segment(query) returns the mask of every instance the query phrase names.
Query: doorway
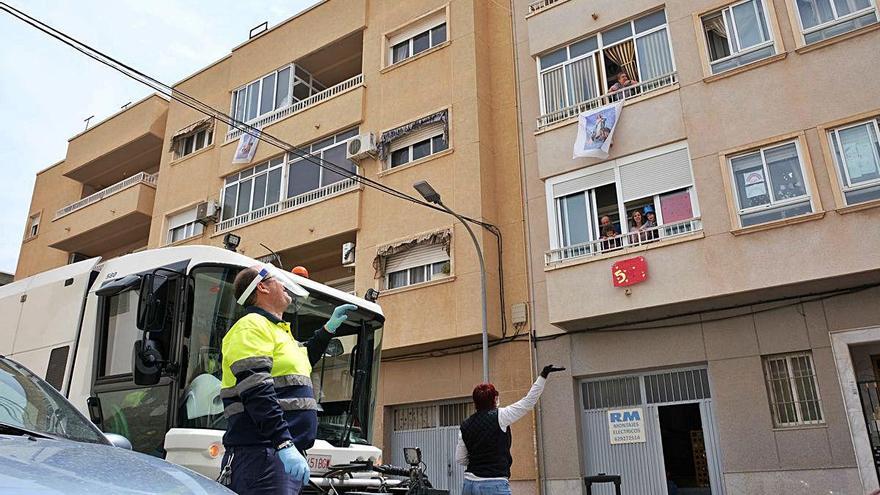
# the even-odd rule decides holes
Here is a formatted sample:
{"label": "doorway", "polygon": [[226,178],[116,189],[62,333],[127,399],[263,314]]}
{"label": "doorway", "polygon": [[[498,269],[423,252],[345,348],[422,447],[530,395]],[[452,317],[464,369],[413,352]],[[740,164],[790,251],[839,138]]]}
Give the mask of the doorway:
{"label": "doorway", "polygon": [[711,495],[709,471],[700,408],[697,403],[658,406],[658,413],[663,452],[664,465],[669,495]]}

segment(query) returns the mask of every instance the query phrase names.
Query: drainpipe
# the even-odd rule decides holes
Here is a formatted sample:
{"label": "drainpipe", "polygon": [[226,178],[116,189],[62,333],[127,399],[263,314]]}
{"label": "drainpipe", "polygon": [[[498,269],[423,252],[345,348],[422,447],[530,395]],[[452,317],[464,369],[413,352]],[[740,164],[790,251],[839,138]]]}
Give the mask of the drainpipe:
{"label": "drainpipe", "polygon": [[[520,71],[517,46],[516,9],[514,0],[509,0],[513,58],[515,75],[517,117],[516,121],[520,164],[520,174],[523,210],[523,220],[526,252],[527,280],[529,299],[528,331],[529,335],[529,351],[532,383],[537,378],[538,370],[536,342],[533,340],[535,336],[534,311],[535,292],[533,283],[532,260],[532,249],[530,232],[528,202],[528,189],[525,159],[524,154],[524,143],[522,119],[522,99],[521,86],[519,82]],[[533,418],[533,455],[536,471],[536,493],[540,495],[544,492],[543,488],[542,477],[546,467],[541,451],[542,443],[541,420],[541,401],[535,406],[535,414]]]}

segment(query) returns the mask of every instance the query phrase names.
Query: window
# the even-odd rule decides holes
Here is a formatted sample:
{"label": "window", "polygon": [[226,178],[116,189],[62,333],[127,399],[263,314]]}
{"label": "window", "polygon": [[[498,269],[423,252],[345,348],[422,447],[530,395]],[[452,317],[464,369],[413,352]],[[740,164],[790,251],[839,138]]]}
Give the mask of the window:
{"label": "window", "polygon": [[[310,161],[289,155],[289,170],[287,184],[286,197],[291,198],[341,181],[349,177],[323,167]],[[356,173],[357,165],[346,158],[347,141],[356,136],[358,132],[357,127],[337,134],[303,147],[309,151],[311,157],[331,163],[351,173]]]}
{"label": "window", "polygon": [[763,358],[765,375],[770,401],[771,412],[775,427],[782,427],[817,424],[824,424],[824,419],[811,351],[797,353],[767,356]]}
{"label": "window", "polygon": [[213,144],[213,128],[206,128],[184,135],[175,137],[174,142],[175,158],[181,158]]}
{"label": "window", "polygon": [[37,213],[30,216],[28,222],[27,230],[26,234],[25,239],[26,240],[36,237],[39,232],[39,226],[41,218],[41,213]]}
{"label": "window", "polygon": [[140,333],[136,328],[137,308],[139,293],[135,290],[130,290],[111,297],[107,300],[108,310],[106,333],[106,347],[100,376],[111,376],[129,374],[132,370],[132,349]]}
{"label": "window", "polygon": [[412,57],[431,48],[439,45],[447,41],[446,10],[439,10],[420,19],[391,35],[387,36],[386,40],[388,48],[389,65],[395,64]]}
{"label": "window", "polygon": [[811,198],[805,181],[798,144],[794,141],[765,148],[732,157],[729,161],[732,170],[741,226],[745,227],[753,225],[811,213],[813,210]]}
{"label": "window", "polygon": [[551,219],[551,243],[554,248],[550,261],[595,254],[627,246],[653,242],[658,239],[690,233],[700,228],[688,150],[683,143],[678,143],[597,165],[548,181],[548,194],[553,202],[548,208],[555,217]]}
{"label": "window", "polygon": [[768,28],[767,17],[762,0],[746,0],[702,17],[702,24],[709,55],[711,71],[716,74],[772,56],[776,51]]}
{"label": "window", "polygon": [[829,130],[828,136],[845,202],[849,205],[880,199],[880,139],[880,126],[877,118],[867,121]]}
{"label": "window", "polygon": [[232,98],[232,112],[236,120],[243,122],[249,122],[272,111],[289,106],[293,103],[307,98],[327,88],[312,76],[309,72],[297,65],[291,64],[275,71],[234,91]]}
{"label": "window", "polygon": [[202,234],[204,230],[203,224],[196,221],[197,209],[193,208],[168,217],[168,233],[166,242],[170,244],[175,242]]}
{"label": "window", "polygon": [[450,270],[450,258],[445,245],[439,244],[426,244],[411,248],[405,251],[388,256],[385,263],[386,283],[386,289],[393,289],[430,281],[449,276]]}
{"label": "window", "polygon": [[805,43],[810,44],[842,34],[878,22],[876,8],[872,0],[795,0],[798,12]]}
{"label": "window", "polygon": [[226,177],[223,194],[222,219],[225,220],[257,210],[276,203],[280,200],[284,157],[278,157],[256,166]]}
{"label": "window", "polygon": [[392,168],[421,159],[448,149],[448,141],[444,134],[444,126],[441,122],[425,126],[391,143],[391,153],[388,168]]}
{"label": "window", "polygon": [[[617,91],[641,82],[653,81],[673,73],[675,69],[666,27],[665,11],[660,10],[581,40],[539,57],[538,64],[543,114],[547,114],[597,98],[601,94]],[[621,72],[625,72],[629,78],[621,84],[616,77]]]}

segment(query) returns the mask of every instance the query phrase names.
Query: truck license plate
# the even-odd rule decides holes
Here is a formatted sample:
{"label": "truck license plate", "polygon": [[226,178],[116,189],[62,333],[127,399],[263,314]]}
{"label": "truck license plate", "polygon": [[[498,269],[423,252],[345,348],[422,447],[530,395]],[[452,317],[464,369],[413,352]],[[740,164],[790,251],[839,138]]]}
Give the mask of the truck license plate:
{"label": "truck license plate", "polygon": [[307,455],[307,460],[310,470],[319,471],[324,471],[328,470],[331,464],[331,456],[315,455]]}

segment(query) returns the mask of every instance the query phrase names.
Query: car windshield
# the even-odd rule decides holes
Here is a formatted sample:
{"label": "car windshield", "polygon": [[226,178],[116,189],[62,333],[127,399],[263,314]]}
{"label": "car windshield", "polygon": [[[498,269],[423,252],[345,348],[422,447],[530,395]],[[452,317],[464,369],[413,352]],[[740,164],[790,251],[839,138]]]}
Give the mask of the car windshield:
{"label": "car windshield", "polygon": [[13,361],[0,357],[0,423],[55,437],[60,437],[76,441],[105,444],[109,443],[99,430],[80,413],[50,385]]}
{"label": "car windshield", "polygon": [[[347,428],[350,442],[367,444],[371,421],[369,414],[373,407],[379,363],[381,339],[381,322],[369,311],[355,311],[336,333],[334,341],[328,348],[327,354],[313,366],[311,377],[316,398],[320,404],[318,438],[334,442],[340,441]],[[192,428],[226,429],[226,420],[223,414],[223,403],[219,396],[222,375],[220,351],[224,334],[244,313],[244,309],[234,299],[232,282],[240,268],[211,266],[194,268],[192,275],[193,285],[192,316],[184,351],[188,356],[186,381],[178,417],[178,426]],[[299,342],[305,342],[327,322],[335,306],[344,302],[310,289],[308,297],[295,299],[284,315],[285,320],[290,321],[294,336]],[[372,365],[364,390],[372,391],[368,396],[358,397],[355,416],[350,416],[353,388],[352,350],[357,346],[362,322],[368,327],[366,344],[372,349]]]}

